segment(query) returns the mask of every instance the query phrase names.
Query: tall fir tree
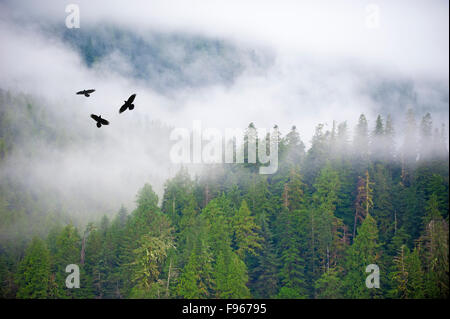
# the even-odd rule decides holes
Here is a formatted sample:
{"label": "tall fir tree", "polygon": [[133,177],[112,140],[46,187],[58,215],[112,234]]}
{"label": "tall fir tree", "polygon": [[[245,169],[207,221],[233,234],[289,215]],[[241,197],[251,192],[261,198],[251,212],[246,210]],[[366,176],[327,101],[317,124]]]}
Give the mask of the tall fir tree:
{"label": "tall fir tree", "polygon": [[[381,289],[377,288],[369,289],[366,285],[366,277],[369,275],[365,272],[368,265],[375,264],[382,270],[380,263],[380,253],[381,253],[377,226],[375,221],[370,214],[367,214],[362,225],[358,228],[358,232],[353,244],[349,247],[346,264],[346,274],[344,280],[344,285],[347,298],[358,299],[378,298],[381,297]],[[383,288],[383,283],[381,281],[380,288]]]}
{"label": "tall fir tree", "polygon": [[31,242],[27,249],[24,257],[19,264],[16,278],[16,282],[19,288],[18,289],[16,297],[18,298],[35,299],[44,299],[50,297],[50,280],[51,272],[50,263],[51,263],[49,250],[47,248],[44,241],[36,237]]}

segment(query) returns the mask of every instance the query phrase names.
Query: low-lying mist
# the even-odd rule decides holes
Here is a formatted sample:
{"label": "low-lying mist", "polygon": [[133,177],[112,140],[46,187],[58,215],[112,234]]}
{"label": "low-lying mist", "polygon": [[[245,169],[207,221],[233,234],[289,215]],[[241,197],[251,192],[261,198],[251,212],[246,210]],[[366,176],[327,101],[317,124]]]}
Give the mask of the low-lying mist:
{"label": "low-lying mist", "polygon": [[[0,165],[0,178],[9,180],[34,193],[52,194],[60,209],[85,222],[96,219],[103,214],[112,215],[123,205],[132,211],[137,190],[148,181],[161,198],[165,181],[176,173],[179,166],[171,163],[169,156],[171,142],[169,138],[172,127],[192,128],[193,120],[200,120],[205,128],[246,128],[251,121],[258,127],[270,129],[277,123],[284,137],[294,124],[308,149],[317,124],[324,123],[324,130],[332,130],[333,121],[347,122],[350,140],[361,112],[367,116],[370,131],[374,130],[376,115],[381,114],[384,120],[390,115],[398,131],[404,131],[407,109],[415,110],[417,126],[428,111],[432,114],[435,127],[440,129],[442,122],[448,129],[448,73],[431,68],[429,73],[405,72],[391,69],[392,61],[380,68],[380,61],[374,64],[372,53],[368,59],[347,57],[336,47],[332,56],[310,52],[303,47],[275,46],[273,41],[264,42],[258,37],[248,42],[248,34],[240,39],[219,33],[214,37],[214,31],[203,33],[188,28],[182,33],[180,29],[126,26],[110,18],[106,27],[89,19],[79,30],[67,30],[63,24],[55,24],[54,19],[27,22],[23,19],[13,20],[4,13],[0,15],[0,41],[6,44],[0,52],[0,67],[1,111],[8,119],[1,123],[3,132],[9,131],[11,146]],[[119,106],[133,93],[137,94],[134,110],[119,114]],[[99,129],[89,115],[98,113],[112,123]],[[91,97],[75,95],[76,90],[96,88]],[[404,144],[404,137],[396,134],[397,148]],[[194,172],[201,173],[200,166],[192,166]],[[6,7],[13,11],[14,5],[9,2]]]}

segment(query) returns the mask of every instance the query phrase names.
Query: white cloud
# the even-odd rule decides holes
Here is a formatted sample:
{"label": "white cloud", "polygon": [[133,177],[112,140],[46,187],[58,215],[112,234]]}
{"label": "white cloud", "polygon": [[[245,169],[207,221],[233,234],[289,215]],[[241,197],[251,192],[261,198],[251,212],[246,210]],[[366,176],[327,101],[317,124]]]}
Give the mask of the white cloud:
{"label": "white cloud", "polygon": [[[195,1],[172,0],[152,1],[82,1],[77,1],[81,14],[81,27],[104,22],[108,22],[134,28],[145,33],[149,28],[169,31],[200,33],[215,37],[225,37],[248,43],[263,43],[283,51],[287,50],[291,52],[323,55],[328,58],[347,57],[396,68],[403,71],[425,73],[431,72],[448,79],[448,57],[449,53],[448,30],[448,1],[387,1],[351,1],[347,0],[335,1],[328,0],[310,1],[283,0],[279,1],[236,0],[226,1],[213,0]],[[65,18],[64,3],[57,1],[46,0],[33,3],[14,1],[13,10],[16,15],[60,22],[62,27]],[[369,4],[379,6],[380,24],[379,29],[371,29],[366,26],[367,13],[366,9]]]}
{"label": "white cloud", "polygon": [[[380,29],[367,29],[364,23],[366,2],[338,1],[301,2],[297,1],[168,1],[77,1],[81,11],[81,28],[91,27],[95,31],[95,24],[104,22],[134,30],[145,39],[149,30],[167,33],[206,35],[215,39],[223,39],[245,49],[254,47],[275,51],[275,62],[265,69],[255,72],[245,56],[235,56],[244,66],[243,71],[231,84],[215,83],[211,85],[181,87],[169,96],[150,88],[146,83],[132,77],[128,58],[115,51],[89,69],[75,51],[57,38],[42,34],[38,25],[55,22],[64,29],[64,3],[58,1],[10,2],[0,6],[0,41],[4,44],[0,53],[0,88],[44,97],[48,102],[48,110],[57,113],[68,122],[74,116],[74,129],[89,135],[90,140],[67,151],[51,150],[45,159],[29,163],[28,177],[56,188],[64,185],[67,194],[76,189],[81,199],[90,197],[100,203],[113,198],[110,209],[122,201],[131,203],[138,187],[150,179],[161,195],[163,181],[169,173],[169,165],[163,162],[168,153],[163,153],[169,141],[160,136],[149,138],[140,127],[133,127],[143,119],[158,120],[171,125],[191,128],[193,120],[201,120],[204,128],[246,127],[252,121],[259,127],[271,128],[276,123],[285,134],[294,123],[299,128],[302,139],[308,144],[316,124],[348,120],[350,129],[362,111],[373,121],[379,106],[368,93],[368,88],[385,80],[394,82],[411,81],[417,96],[417,103],[424,105],[430,100],[440,108],[435,120],[448,117],[448,2],[376,1],[380,9]],[[180,65],[189,76],[208,79],[213,76],[208,65],[218,63],[213,57],[206,56],[188,65]],[[137,93],[136,110],[119,115],[118,107],[132,93]],[[100,114],[111,121],[111,125],[98,131],[89,116],[90,112]],[[167,56],[184,56],[184,48],[175,45],[160,49]],[[76,90],[94,87],[97,91],[88,99],[74,95]],[[399,104],[389,106],[391,111],[403,115],[405,110],[400,92]],[[46,177],[53,171],[59,172],[50,182]],[[442,102],[442,90],[447,100]]]}

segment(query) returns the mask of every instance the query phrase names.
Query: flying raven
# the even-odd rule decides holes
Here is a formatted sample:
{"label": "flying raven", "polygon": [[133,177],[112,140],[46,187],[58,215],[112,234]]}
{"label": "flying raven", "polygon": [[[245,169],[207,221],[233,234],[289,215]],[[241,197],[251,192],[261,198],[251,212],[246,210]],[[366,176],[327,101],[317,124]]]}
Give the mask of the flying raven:
{"label": "flying raven", "polygon": [[131,110],[135,109],[134,108],[134,104],[132,104],[136,96],[136,94],[132,94],[128,99],[127,101],[123,101],[125,102],[121,107],[119,111],[119,113],[121,113],[128,109]]}
{"label": "flying raven", "polygon": [[96,124],[99,129],[102,125],[109,125],[109,121],[108,121],[105,119],[101,118],[101,115],[98,116],[94,114],[91,114],[91,118],[95,120],[98,123]]}
{"label": "flying raven", "polygon": [[95,89],[89,89],[87,90],[83,90],[76,93],[76,94],[81,95],[86,95],[84,96],[89,97],[91,93],[95,92]]}

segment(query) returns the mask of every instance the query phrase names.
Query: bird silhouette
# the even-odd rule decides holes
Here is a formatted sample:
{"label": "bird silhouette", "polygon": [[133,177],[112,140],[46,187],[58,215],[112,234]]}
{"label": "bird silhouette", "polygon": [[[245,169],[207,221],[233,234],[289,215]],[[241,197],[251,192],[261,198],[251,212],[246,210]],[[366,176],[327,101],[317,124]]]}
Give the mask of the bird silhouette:
{"label": "bird silhouette", "polygon": [[98,123],[96,124],[99,129],[102,125],[109,125],[109,121],[106,121],[108,120],[102,118],[101,115],[98,116],[94,114],[91,114],[91,118],[95,120]]}
{"label": "bird silhouette", "polygon": [[132,104],[136,96],[136,94],[132,94],[128,99],[127,101],[123,101],[125,102],[121,107],[119,111],[119,113],[121,113],[128,109],[131,110],[135,109],[134,108],[134,104]]}
{"label": "bird silhouette", "polygon": [[81,95],[86,95],[84,96],[89,97],[91,93],[95,92],[95,89],[89,89],[87,90],[83,90],[76,93],[76,94]]}

